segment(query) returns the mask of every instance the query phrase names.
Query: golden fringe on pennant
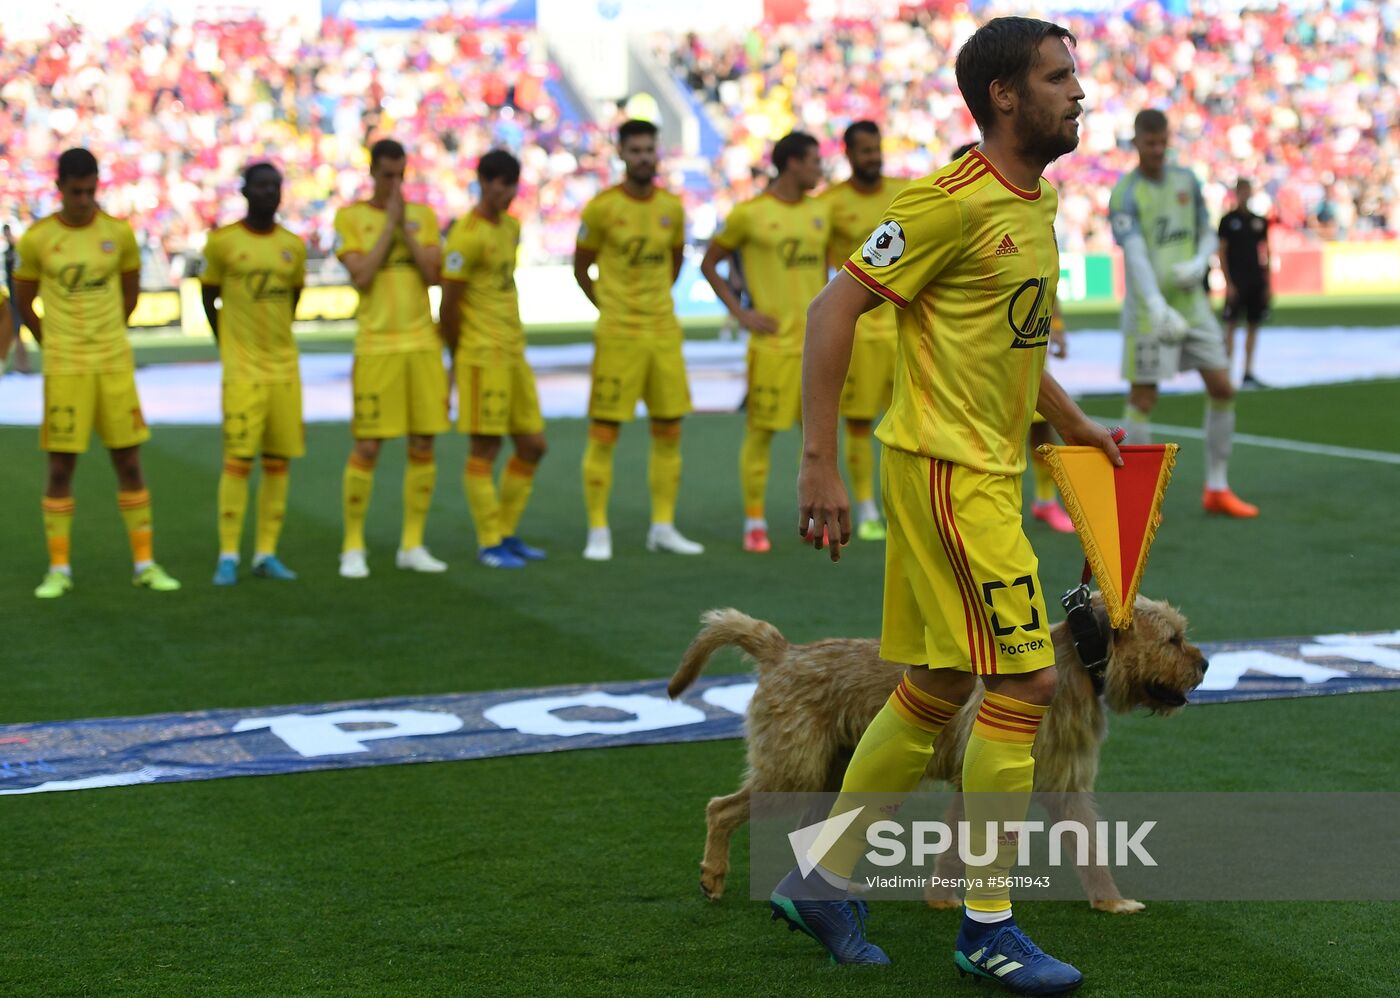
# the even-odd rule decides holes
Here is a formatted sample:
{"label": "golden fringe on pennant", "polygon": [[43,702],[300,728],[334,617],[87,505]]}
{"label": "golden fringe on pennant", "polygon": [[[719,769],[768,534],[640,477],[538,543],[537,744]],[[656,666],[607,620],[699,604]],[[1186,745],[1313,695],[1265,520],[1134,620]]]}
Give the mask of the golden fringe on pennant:
{"label": "golden fringe on pennant", "polygon": [[1059,455],[1059,447],[1048,444],[1041,445],[1035,450],[1045,461],[1058,488],[1065,507],[1075,527],[1094,578],[1105,598],[1105,605],[1113,629],[1125,629],[1131,625],[1135,600],[1147,560],[1144,552],[1149,552],[1160,523],[1160,509],[1174,466],[1179,446],[1173,443],[1163,444],[1163,457],[1135,571],[1125,593],[1117,592],[1103,553],[1088,526],[1087,519]]}

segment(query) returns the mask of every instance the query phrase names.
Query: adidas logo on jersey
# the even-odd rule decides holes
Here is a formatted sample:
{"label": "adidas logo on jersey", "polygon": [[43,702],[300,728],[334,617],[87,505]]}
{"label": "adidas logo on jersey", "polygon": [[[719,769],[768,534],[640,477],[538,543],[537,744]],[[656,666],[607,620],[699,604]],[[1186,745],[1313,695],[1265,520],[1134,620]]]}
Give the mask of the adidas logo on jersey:
{"label": "adidas logo on jersey", "polygon": [[1004,256],[1018,254],[1019,250],[1008,234],[1003,237],[995,251],[995,255],[1000,256]]}

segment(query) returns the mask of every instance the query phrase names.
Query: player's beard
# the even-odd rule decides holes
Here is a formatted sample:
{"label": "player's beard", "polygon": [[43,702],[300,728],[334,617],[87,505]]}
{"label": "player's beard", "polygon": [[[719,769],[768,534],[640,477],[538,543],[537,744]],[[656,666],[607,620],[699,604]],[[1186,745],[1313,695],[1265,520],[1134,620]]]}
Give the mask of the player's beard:
{"label": "player's beard", "polygon": [[627,170],[627,178],[638,185],[645,185],[653,182],[657,172],[657,167],[653,164],[643,164],[634,169]]}
{"label": "player's beard", "polygon": [[1076,149],[1079,143],[1079,136],[1077,127],[1071,132],[1066,126],[1067,120],[1063,113],[1057,114],[1048,111],[1037,116],[1029,128],[1025,129],[1027,137],[1022,144],[1023,151],[1030,156],[1047,164]]}
{"label": "player's beard", "polygon": [[867,185],[873,185],[878,183],[882,178],[883,168],[883,164],[881,163],[873,166],[859,170],[853,170],[854,177],[861,183]]}

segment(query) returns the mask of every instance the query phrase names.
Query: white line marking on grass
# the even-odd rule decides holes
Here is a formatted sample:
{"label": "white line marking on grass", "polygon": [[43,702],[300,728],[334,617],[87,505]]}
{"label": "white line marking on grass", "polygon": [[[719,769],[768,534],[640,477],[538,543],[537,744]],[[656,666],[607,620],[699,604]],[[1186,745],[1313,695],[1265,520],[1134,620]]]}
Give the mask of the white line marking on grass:
{"label": "white line marking on grass", "polygon": [[[1293,452],[1344,458],[1396,465],[1400,465],[1400,453],[1353,448],[1238,433],[1233,436],[1236,443],[1245,444]],[[1164,436],[1179,436],[1195,439],[1204,439],[1204,431],[1200,428],[1159,424],[1153,423],[1152,428],[1154,433]]]}

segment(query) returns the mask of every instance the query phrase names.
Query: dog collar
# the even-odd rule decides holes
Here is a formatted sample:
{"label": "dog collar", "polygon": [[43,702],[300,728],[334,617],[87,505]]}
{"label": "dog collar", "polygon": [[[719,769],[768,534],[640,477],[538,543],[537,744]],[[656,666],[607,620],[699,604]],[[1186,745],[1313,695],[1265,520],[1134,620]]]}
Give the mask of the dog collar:
{"label": "dog collar", "polygon": [[1092,683],[1096,695],[1103,695],[1109,652],[1107,636],[1101,629],[1092,607],[1088,585],[1085,583],[1066,592],[1061,600],[1077,653]]}

